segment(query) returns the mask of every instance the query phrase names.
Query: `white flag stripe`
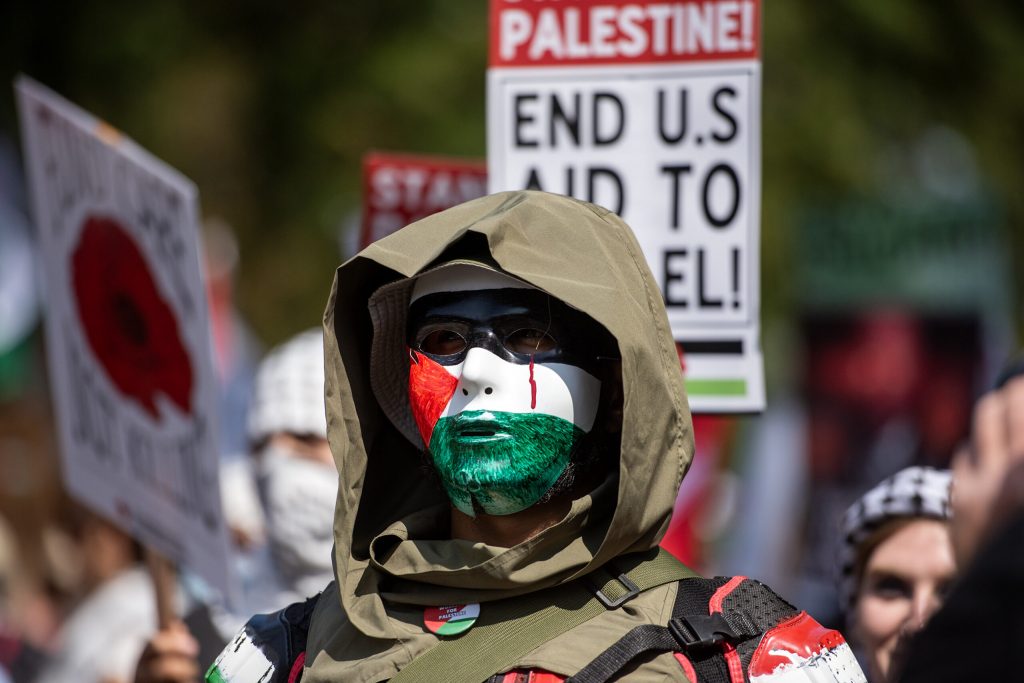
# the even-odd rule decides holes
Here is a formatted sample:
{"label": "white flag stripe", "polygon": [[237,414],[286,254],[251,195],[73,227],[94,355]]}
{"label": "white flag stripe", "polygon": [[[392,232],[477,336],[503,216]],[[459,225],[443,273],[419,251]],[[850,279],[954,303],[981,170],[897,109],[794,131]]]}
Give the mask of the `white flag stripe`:
{"label": "white flag stripe", "polygon": [[483,348],[475,347],[469,350],[462,364],[442,367],[459,380],[454,395],[440,417],[449,417],[464,411],[482,410],[515,413],[542,413],[566,419],[585,432],[589,432],[594,425],[600,394],[600,381],[580,367],[559,363],[534,363],[533,378],[536,385],[536,407],[531,409],[532,392],[529,364],[510,363]]}

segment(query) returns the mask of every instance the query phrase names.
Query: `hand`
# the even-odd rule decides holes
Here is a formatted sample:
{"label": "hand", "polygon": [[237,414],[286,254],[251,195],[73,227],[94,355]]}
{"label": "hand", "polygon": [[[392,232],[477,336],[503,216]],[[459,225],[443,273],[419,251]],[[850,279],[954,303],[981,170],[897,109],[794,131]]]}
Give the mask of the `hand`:
{"label": "hand", "polygon": [[956,454],[953,461],[952,518],[952,537],[959,567],[966,567],[984,541],[1015,511],[1024,507],[1024,376],[1018,375],[980,399],[975,407],[971,443]]}
{"label": "hand", "polygon": [[194,683],[200,680],[200,666],[198,661],[199,645],[182,622],[176,621],[166,628],[157,632],[147,644],[140,658],[135,675],[134,683]]}

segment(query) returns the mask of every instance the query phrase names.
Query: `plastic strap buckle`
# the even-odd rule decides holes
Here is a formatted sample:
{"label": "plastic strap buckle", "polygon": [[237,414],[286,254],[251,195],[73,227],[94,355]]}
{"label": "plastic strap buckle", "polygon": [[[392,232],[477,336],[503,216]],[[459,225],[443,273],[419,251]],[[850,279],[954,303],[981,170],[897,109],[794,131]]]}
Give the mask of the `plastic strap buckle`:
{"label": "plastic strap buckle", "polygon": [[615,579],[626,588],[626,592],[622,596],[613,599],[603,593],[600,586],[592,583],[592,587],[598,600],[608,609],[613,609],[617,608],[637,595],[641,592],[640,588],[625,574],[619,574]]}
{"label": "plastic strap buckle", "polygon": [[669,620],[668,625],[669,630],[684,652],[711,647],[727,641],[731,642],[736,640],[737,636],[722,614],[717,612],[710,615],[694,615],[677,617]]}

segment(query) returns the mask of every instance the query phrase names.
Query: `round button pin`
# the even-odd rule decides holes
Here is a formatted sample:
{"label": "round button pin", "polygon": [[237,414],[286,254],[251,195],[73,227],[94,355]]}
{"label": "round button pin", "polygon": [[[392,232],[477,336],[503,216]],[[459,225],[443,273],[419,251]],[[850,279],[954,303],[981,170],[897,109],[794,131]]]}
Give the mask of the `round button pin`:
{"label": "round button pin", "polygon": [[473,603],[462,605],[450,605],[434,607],[429,607],[424,610],[424,623],[426,628],[437,635],[446,636],[458,635],[470,629],[478,618],[480,611],[480,603]]}

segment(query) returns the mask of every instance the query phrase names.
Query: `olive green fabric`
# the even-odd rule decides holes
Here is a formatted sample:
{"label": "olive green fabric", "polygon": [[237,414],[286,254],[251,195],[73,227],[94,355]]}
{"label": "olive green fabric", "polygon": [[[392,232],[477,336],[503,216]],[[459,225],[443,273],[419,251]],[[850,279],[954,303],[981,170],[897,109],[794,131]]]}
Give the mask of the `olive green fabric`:
{"label": "olive green fabric", "polygon": [[[659,293],[632,232],[618,217],[603,208],[555,195],[529,191],[491,195],[428,217],[372,245],[338,269],[324,319],[328,435],[340,474],[335,524],[336,585],[320,599],[311,628],[304,682],[385,680],[438,640],[422,626],[423,606],[480,602],[482,615],[490,602],[555,586],[585,575],[620,555],[654,548],[667,528],[676,493],[693,453],[691,422],[678,360]],[[404,334],[403,312],[414,276],[455,258],[487,262],[589,314],[616,338],[621,356],[623,398],[619,470],[595,490],[573,501],[569,513],[557,524],[511,549],[448,538],[449,507],[442,491],[423,472],[420,439],[408,429],[407,369],[396,341]],[[636,624],[665,622],[670,614],[675,585],[649,590],[621,608],[602,614],[532,652],[519,663],[571,675]],[[663,656],[643,666],[630,680],[685,680],[671,656]]]}
{"label": "olive green fabric", "polygon": [[[418,657],[391,679],[391,683],[433,683],[440,680],[485,680],[495,672],[504,671],[541,645],[607,611],[610,602],[626,601],[635,596],[631,591],[643,591],[696,575],[666,551],[661,550],[630,556],[628,562],[615,561],[615,570],[623,572],[618,576],[607,573],[609,565],[581,580],[510,599],[488,603],[488,609],[470,631],[456,638],[446,639]],[[607,580],[600,585],[600,574],[606,574]],[[594,588],[600,588],[600,600]]]}

